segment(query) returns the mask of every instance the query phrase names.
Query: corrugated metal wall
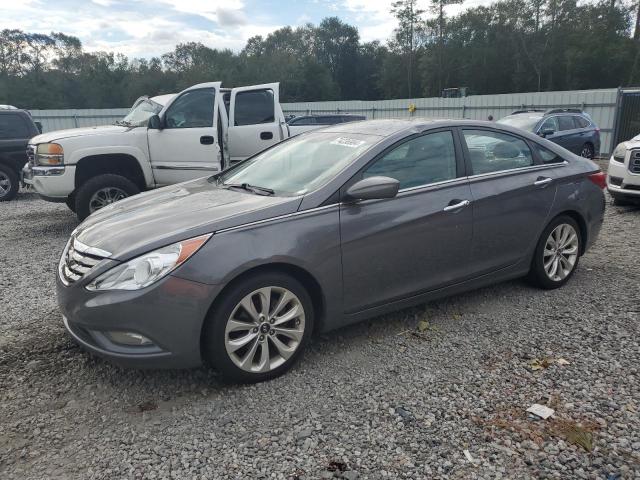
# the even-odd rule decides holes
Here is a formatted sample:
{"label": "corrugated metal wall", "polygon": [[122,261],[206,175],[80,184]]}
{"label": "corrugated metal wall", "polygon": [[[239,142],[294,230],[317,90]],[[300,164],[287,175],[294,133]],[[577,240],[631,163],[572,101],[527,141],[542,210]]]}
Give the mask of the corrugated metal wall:
{"label": "corrugated metal wall", "polygon": [[[313,113],[351,113],[365,115],[368,119],[425,117],[432,118],[460,118],[486,120],[490,115],[497,120],[509,114],[514,110],[525,107],[548,108],[581,108],[590,115],[601,130],[601,153],[609,153],[612,149],[611,145],[616,114],[617,89],[524,93],[472,96],[461,98],[419,98],[398,100],[368,101],[304,102],[281,104],[285,114],[303,115]],[[408,107],[413,104],[417,108],[412,114]]]}
{"label": "corrugated metal wall", "polygon": [[[442,98],[422,98],[395,100],[371,101],[302,102],[281,104],[285,114],[333,113],[338,112],[364,114],[368,119],[381,118],[407,118],[414,117],[487,119],[490,114],[496,120],[519,108],[526,107],[548,108],[575,107],[583,109],[590,114],[601,130],[602,142],[601,153],[611,153],[616,110],[617,89],[595,90],[523,93],[474,96],[450,99]],[[126,115],[128,108],[112,109],[52,110],[32,110],[33,119],[42,122],[44,132],[69,128],[110,124]],[[412,113],[408,109],[413,104],[417,109]]]}
{"label": "corrugated metal wall", "polygon": [[42,122],[43,132],[47,132],[65,129],[113,124],[117,120],[122,119],[128,112],[130,108],[118,108],[114,109],[74,109],[52,110],[32,110],[30,111],[34,120]]}

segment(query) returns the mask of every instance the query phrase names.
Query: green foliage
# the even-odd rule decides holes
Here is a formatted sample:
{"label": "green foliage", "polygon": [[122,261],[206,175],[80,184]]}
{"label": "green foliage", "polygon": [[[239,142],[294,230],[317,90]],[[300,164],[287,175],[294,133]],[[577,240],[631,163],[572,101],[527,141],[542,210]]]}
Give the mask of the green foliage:
{"label": "green foliage", "polygon": [[62,33],[38,34],[9,29],[0,31],[0,104],[8,103],[25,108],[109,108],[130,106],[139,96],[176,92],[195,83],[220,80],[227,86],[281,82],[281,101],[310,101],[344,99],[368,100],[417,96],[439,96],[442,88],[464,86],[475,94],[615,87],[640,83],[640,38],[631,38],[637,11],[624,3],[606,0],[585,3],[574,0],[503,0],[488,6],[469,9],[456,16],[447,16],[445,7],[461,0],[431,0],[428,13],[417,9],[415,0],[399,0],[391,3],[391,12],[399,23],[387,45],[376,42],[361,43],[358,30],[335,17],[324,19],[320,24],[281,28],[264,37],[252,37],[240,53],[210,48],[198,42],[180,44],[159,58],[130,59],[118,54],[103,52],[85,53],[79,39]]}

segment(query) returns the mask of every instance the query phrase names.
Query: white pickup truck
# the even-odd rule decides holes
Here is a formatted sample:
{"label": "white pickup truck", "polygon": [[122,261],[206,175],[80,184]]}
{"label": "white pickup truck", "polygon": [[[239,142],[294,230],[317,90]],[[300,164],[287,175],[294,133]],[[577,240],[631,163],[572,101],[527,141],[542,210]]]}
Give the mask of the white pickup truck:
{"label": "white pickup truck", "polygon": [[178,94],[139,99],[126,117],[115,125],[64,130],[41,134],[31,139],[27,147],[28,161],[23,170],[23,182],[30,184],[44,200],[67,203],[81,221],[96,210],[116,201],[143,191],[184,181],[218,172],[290,136],[279,101],[279,83],[227,89],[221,87],[221,81],[194,85]]}

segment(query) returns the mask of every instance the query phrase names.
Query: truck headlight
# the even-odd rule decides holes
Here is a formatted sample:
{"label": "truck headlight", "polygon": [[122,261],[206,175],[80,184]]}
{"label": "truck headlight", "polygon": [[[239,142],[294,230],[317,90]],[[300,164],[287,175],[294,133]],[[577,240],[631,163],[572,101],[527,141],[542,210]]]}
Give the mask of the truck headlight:
{"label": "truck headlight", "polygon": [[208,234],[182,241],[150,252],[111,269],[101,275],[85,287],[91,291],[116,290],[137,290],[147,287],[164,277],[188,259],[200,249],[213,234]]}
{"label": "truck headlight", "polygon": [[62,166],[64,163],[64,152],[61,145],[54,143],[45,143],[37,145],[36,152],[36,165],[45,166]]}
{"label": "truck headlight", "polygon": [[624,163],[625,158],[627,149],[626,144],[626,143],[622,142],[624,143],[619,144],[615,149],[612,156],[613,160],[618,161],[616,162]]}

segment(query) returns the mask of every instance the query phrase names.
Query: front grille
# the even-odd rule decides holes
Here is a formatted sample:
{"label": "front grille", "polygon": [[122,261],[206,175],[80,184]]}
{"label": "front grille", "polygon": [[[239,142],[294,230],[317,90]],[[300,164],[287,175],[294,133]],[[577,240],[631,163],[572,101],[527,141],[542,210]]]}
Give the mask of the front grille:
{"label": "front grille", "polygon": [[73,284],[79,280],[91,270],[95,266],[103,260],[109,257],[110,253],[105,251],[87,246],[72,237],[65,249],[59,265],[59,275],[63,282],[67,285]]}
{"label": "front grille", "polygon": [[629,170],[631,173],[640,174],[640,151],[632,151],[629,163]]}
{"label": "front grille", "polygon": [[26,150],[28,162],[30,166],[34,166],[35,164],[35,154],[36,146],[30,145],[27,148],[27,152]]}

